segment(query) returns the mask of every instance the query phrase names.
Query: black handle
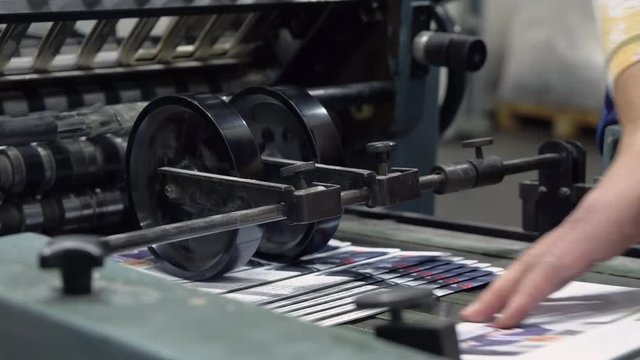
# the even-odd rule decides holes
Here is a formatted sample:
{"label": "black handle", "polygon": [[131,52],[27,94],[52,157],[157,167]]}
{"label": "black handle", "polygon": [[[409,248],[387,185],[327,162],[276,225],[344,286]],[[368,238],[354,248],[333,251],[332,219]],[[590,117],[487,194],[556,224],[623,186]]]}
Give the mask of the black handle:
{"label": "black handle", "polygon": [[482,68],[486,61],[487,55],[487,49],[485,43],[480,37],[455,33],[444,32],[422,31],[414,38],[414,56],[415,60],[424,65],[447,67],[448,69],[456,71],[473,72],[477,71]]}
{"label": "black handle", "polygon": [[432,6],[432,20],[435,25],[435,32],[429,28],[417,33],[413,40],[413,57],[416,63],[424,65],[442,66],[447,68],[447,83],[445,96],[440,106],[439,133],[444,133],[452,123],[460,107],[465,93],[467,72],[479,70],[486,62],[487,52],[486,46],[480,37],[461,34],[460,30],[446,10],[437,0]]}
{"label": "black handle", "polygon": [[375,292],[363,295],[355,299],[356,306],[361,309],[382,308],[388,308],[391,312],[394,322],[398,323],[402,323],[401,310],[421,307],[425,307],[433,305],[435,301],[435,297],[430,289],[418,288],[405,288],[399,287],[395,289],[387,291]]}
{"label": "black handle", "polygon": [[70,295],[83,295],[91,293],[92,287],[92,272],[93,268],[102,266],[103,260],[107,253],[105,249],[98,240],[100,237],[89,235],[66,235],[53,238],[40,253],[40,267],[45,268],[57,268],[61,270],[63,283],[63,293]]}
{"label": "black handle", "polygon": [[362,309],[375,308],[389,308],[392,315],[392,323],[379,326],[375,330],[378,337],[421,350],[437,354],[453,359],[459,359],[458,343],[455,328],[455,322],[437,317],[427,317],[419,323],[407,323],[402,321],[401,313],[403,309],[426,307],[435,303],[436,297],[429,288],[423,288],[396,287],[391,290],[370,293],[356,298],[355,303],[357,307]]}

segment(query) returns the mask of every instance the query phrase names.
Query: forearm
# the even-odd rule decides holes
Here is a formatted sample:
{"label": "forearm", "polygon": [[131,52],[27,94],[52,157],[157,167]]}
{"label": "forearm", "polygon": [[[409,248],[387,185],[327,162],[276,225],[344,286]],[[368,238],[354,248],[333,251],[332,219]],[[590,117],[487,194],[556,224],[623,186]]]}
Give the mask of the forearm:
{"label": "forearm", "polygon": [[[583,210],[588,205],[599,206],[610,201],[615,208],[626,207],[626,215],[621,217],[640,217],[640,61],[640,8],[635,0],[594,0],[594,7],[598,21],[603,49],[606,61],[610,88],[612,92],[619,121],[623,129],[621,141],[617,149],[617,153],[613,162],[594,191],[585,200],[578,210]],[[636,227],[640,229],[640,220],[636,218],[639,223]],[[612,203],[617,200],[618,206]],[[602,208],[596,211],[604,212]]]}
{"label": "forearm", "polygon": [[638,62],[640,58],[640,0],[594,0],[593,3],[601,40],[602,48],[607,67],[608,85],[613,95],[619,120],[623,128],[623,137],[618,149],[617,159],[609,173],[617,173],[617,169],[628,162],[632,162],[640,153],[640,66]]}
{"label": "forearm", "polygon": [[461,316],[468,321],[490,321],[497,312],[502,314],[494,323],[499,327],[511,327],[517,325],[536,304],[550,294],[589,269],[592,265],[618,255],[640,238],[640,62],[640,0],[595,0],[594,3],[600,26],[608,67],[610,89],[613,93],[619,119],[623,127],[623,136],[614,160],[595,188],[586,195],[579,205],[562,224],[546,234],[512,264],[506,273],[502,275],[471,305],[462,311]]}
{"label": "forearm", "polygon": [[[617,76],[614,81],[614,91],[616,95],[614,100],[619,120],[623,128],[623,135],[622,140],[619,146],[619,155],[625,157],[640,155],[640,63],[636,62],[628,67]],[[640,158],[635,157],[637,163],[640,163]]]}
{"label": "forearm", "polygon": [[617,255],[640,239],[640,63],[635,63],[618,75],[615,81],[615,102],[619,120],[623,128],[622,137],[614,160],[597,185],[583,200],[572,214],[566,220],[563,228],[585,237],[595,235],[603,238],[601,242],[585,243],[584,253],[589,257],[589,263],[596,263]]}

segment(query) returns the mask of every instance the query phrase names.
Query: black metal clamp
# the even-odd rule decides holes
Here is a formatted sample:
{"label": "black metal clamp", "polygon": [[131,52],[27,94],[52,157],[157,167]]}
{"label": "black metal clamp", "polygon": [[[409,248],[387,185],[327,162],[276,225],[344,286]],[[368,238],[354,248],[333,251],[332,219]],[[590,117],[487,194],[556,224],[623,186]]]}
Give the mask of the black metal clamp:
{"label": "black metal clamp", "polygon": [[586,153],[583,147],[577,142],[556,140],[546,142],[540,146],[539,151],[540,156],[555,156],[556,160],[552,166],[539,166],[538,180],[526,181],[520,184],[520,196],[523,203],[522,221],[523,225],[523,230],[540,234],[547,232],[561,223],[564,219],[575,207],[581,198],[587,191],[588,187],[584,184],[586,179]]}
{"label": "black metal clamp", "polygon": [[462,142],[462,146],[466,148],[475,148],[475,159],[454,163],[447,163],[435,166],[431,171],[434,174],[438,174],[446,178],[433,191],[437,194],[442,194],[455,192],[498,183],[502,181],[505,175],[505,170],[502,160],[496,156],[484,156],[483,147],[493,144],[493,138],[481,138],[479,139],[473,139]]}
{"label": "black metal clamp", "polygon": [[430,289],[398,287],[388,291],[376,292],[360,296],[355,301],[356,306],[361,309],[389,308],[392,318],[391,323],[380,326],[375,329],[378,337],[428,352],[444,356],[453,359],[459,359],[458,343],[455,328],[455,322],[435,316],[426,321],[418,323],[408,323],[403,321],[402,310],[416,308],[428,308],[433,306],[437,299]]}

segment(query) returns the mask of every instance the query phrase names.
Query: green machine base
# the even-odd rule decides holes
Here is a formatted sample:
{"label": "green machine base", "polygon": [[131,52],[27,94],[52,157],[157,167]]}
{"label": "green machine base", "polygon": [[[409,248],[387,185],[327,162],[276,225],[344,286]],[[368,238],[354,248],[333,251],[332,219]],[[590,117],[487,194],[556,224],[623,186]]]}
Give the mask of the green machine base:
{"label": "green machine base", "polygon": [[369,335],[345,329],[326,329],[274,314],[264,309],[194,290],[147,275],[114,262],[109,262],[95,274],[95,289],[92,295],[71,297],[61,294],[59,274],[55,271],[42,271],[37,264],[37,254],[46,241],[45,237],[34,234],[23,234],[0,238],[0,359],[32,359],[39,358],[72,360],[101,359],[306,359],[428,359],[426,354],[376,339]]}

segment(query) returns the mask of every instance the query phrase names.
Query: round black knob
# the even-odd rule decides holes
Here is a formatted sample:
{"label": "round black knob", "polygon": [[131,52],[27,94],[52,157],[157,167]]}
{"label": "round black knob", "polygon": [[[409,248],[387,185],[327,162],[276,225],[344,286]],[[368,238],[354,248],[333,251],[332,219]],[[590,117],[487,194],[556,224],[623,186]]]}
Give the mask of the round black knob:
{"label": "round black knob", "polygon": [[105,249],[99,241],[99,237],[91,235],[66,235],[52,239],[40,253],[40,267],[45,268],[58,268],[62,271],[63,289],[64,293],[70,295],[82,295],[91,293],[92,271],[93,268],[102,266],[103,260],[107,253]]}
{"label": "round black knob", "polygon": [[316,168],[315,162],[303,162],[305,163],[300,163],[292,165],[287,166],[280,169],[280,177],[288,177],[292,176],[313,170]]}
{"label": "round black knob", "polygon": [[366,146],[366,151],[370,153],[389,153],[394,151],[397,147],[397,143],[393,141],[378,141],[380,142],[376,142],[368,143]]}
{"label": "round black knob", "polygon": [[438,66],[443,66],[453,70],[462,71],[477,71],[483,67],[487,58],[487,50],[486,45],[482,39],[476,36],[454,33],[443,32],[421,31],[413,40],[413,54],[415,61],[423,65]]}
{"label": "round black knob", "polygon": [[434,299],[434,295],[430,289],[420,288],[399,288],[391,290],[371,293],[357,297],[355,301],[356,306],[362,309],[377,308],[404,309],[413,308],[431,304]]}
{"label": "round black knob", "polygon": [[360,296],[355,299],[356,306],[361,309],[382,308],[389,308],[394,322],[398,323],[402,322],[401,310],[406,309],[431,306],[434,303],[436,298],[431,289],[419,288],[414,288],[398,287],[391,290],[370,293]]}
{"label": "round black knob", "polygon": [[462,46],[466,46],[466,57],[465,68],[467,71],[474,72],[480,70],[484,65],[486,61],[487,57],[487,49],[486,45],[483,40],[476,38],[470,41]]}

